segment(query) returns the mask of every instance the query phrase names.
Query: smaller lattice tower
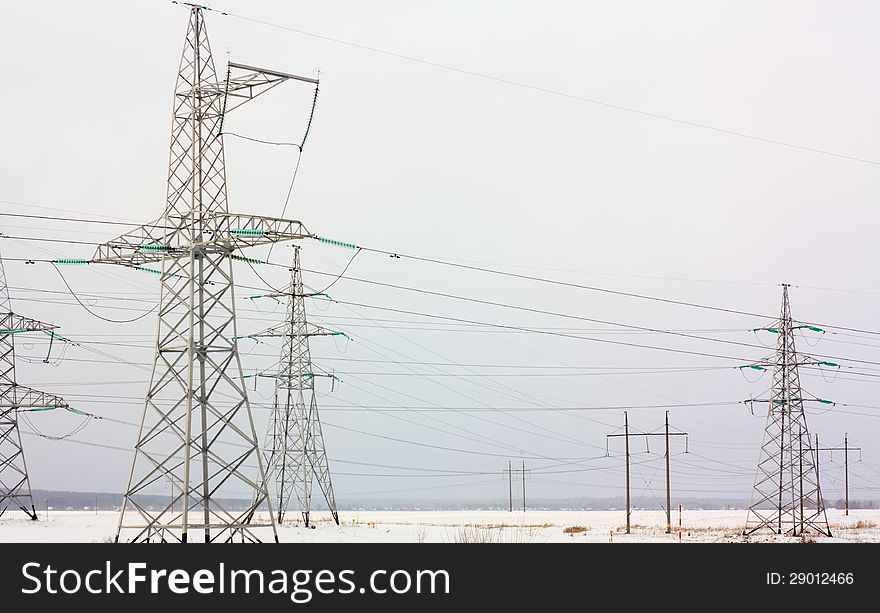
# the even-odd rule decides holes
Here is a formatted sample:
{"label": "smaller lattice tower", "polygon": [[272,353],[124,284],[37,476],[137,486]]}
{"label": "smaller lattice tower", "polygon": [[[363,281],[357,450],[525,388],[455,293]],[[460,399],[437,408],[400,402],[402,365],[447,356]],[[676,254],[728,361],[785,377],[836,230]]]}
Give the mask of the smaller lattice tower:
{"label": "smaller lattice tower", "polygon": [[17,384],[15,368],[15,336],[20,333],[35,332],[48,332],[58,327],[15,314],[12,310],[2,258],[0,258],[0,517],[10,505],[19,508],[33,520],[37,520],[19,425],[19,411],[26,410],[61,408],[69,408],[62,398]]}
{"label": "smaller lattice tower", "polygon": [[744,534],[748,535],[763,531],[783,535],[796,536],[811,532],[831,536],[820,488],[815,450],[811,442],[804,409],[805,402],[829,403],[829,401],[813,397],[805,397],[801,388],[798,370],[799,366],[836,365],[828,362],[818,361],[798,354],[795,345],[795,330],[814,327],[794,325],[790,310],[788,285],[784,284],[780,318],[773,326],[762,329],[777,335],[776,352],[771,358],[748,366],[752,368],[773,370],[773,380],[769,398],[750,400],[768,404],[766,424],[757,467],[751,504],[748,513]]}

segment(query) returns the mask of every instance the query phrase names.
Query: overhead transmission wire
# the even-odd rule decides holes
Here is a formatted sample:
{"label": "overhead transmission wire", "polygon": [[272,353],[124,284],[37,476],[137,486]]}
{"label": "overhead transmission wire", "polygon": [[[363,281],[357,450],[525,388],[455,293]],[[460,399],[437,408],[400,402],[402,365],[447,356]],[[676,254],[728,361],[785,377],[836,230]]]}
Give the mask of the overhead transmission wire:
{"label": "overhead transmission wire", "polygon": [[[466,411],[459,411],[453,408],[447,412],[459,413],[493,425],[502,427],[535,436],[581,446],[589,446],[583,442],[569,437],[561,438],[559,433],[552,432],[557,436],[551,436],[527,430],[508,424],[500,423],[475,416]],[[382,389],[403,395],[411,399],[418,399],[418,398],[395,389],[384,386],[360,377],[354,376],[355,379]],[[386,414],[390,411],[372,406],[365,407],[359,404],[351,403],[355,406],[382,414]],[[499,443],[501,447],[511,450],[515,453],[520,453],[524,448],[516,448],[507,444],[502,444],[494,439],[484,438],[487,440]],[[395,405],[406,411],[431,417],[431,411],[413,411],[409,409],[403,409],[402,405]],[[443,421],[449,426],[466,432],[466,439],[473,431]],[[492,411],[505,412],[487,405],[486,411]],[[374,396],[373,393],[356,386],[351,386]],[[441,404],[435,403],[436,409],[447,409]],[[377,396],[388,402],[388,398]],[[535,455],[541,455],[531,451]],[[352,376],[349,372],[347,376]],[[454,436],[463,436],[459,434]]]}
{"label": "overhead transmission wire", "polygon": [[[342,243],[321,237],[313,237],[320,242],[332,244],[340,244],[354,249],[430,263],[549,284],[651,301],[752,317],[762,319],[778,319],[777,315],[760,314],[748,311],[705,304],[607,288],[506,271],[433,258],[362,246],[351,243]],[[876,331],[801,320],[795,320],[801,323],[809,324],[821,327],[873,335],[880,335],[880,331]],[[104,220],[64,218],[53,218],[49,216],[38,216],[47,219],[59,219],[70,221],[105,223]],[[43,260],[28,258],[5,258],[11,261],[52,262],[51,260]],[[45,240],[38,237],[14,237],[21,240]],[[76,244],[86,244],[93,246],[101,244],[95,242],[75,241]],[[336,273],[329,273],[318,271],[310,271],[335,276]],[[289,267],[285,264],[267,263],[271,265]],[[17,215],[0,212],[0,216],[7,215]],[[56,239],[62,242],[75,242],[71,241]],[[106,222],[117,224],[122,222]]]}
{"label": "overhead transmission wire", "polygon": [[[746,362],[752,360],[739,356],[725,355],[660,346],[591,337],[538,328],[500,324],[492,322],[479,321],[380,306],[339,300],[333,300],[334,303],[380,310],[432,319],[436,319],[491,328],[556,336],[609,344],[627,346],[639,348]],[[654,328],[650,328],[645,331],[666,333],[727,344],[758,348],[765,348],[761,346],[710,337],[697,336]],[[880,366],[880,362],[835,356],[824,354],[813,354],[814,356],[862,364],[867,364]],[[561,313],[546,312],[556,316],[577,319],[588,319],[579,316]],[[281,292],[276,288],[270,286],[255,269],[255,274],[274,291]],[[515,305],[507,305],[511,308],[531,310],[527,307],[519,307]],[[249,286],[235,284],[246,289],[262,289]],[[629,324],[616,323],[615,325],[634,327]],[[107,319],[116,323],[127,323],[127,320],[116,321]],[[463,300],[476,300],[466,297],[458,297]],[[50,259],[44,262],[55,264]],[[253,263],[247,263],[253,270]],[[404,290],[406,286],[397,286]],[[369,279],[363,282],[372,283]],[[77,299],[81,306],[85,305]],[[137,317],[130,321],[137,321]],[[321,273],[331,275],[334,273]]]}
{"label": "overhead transmission wire", "polygon": [[[516,452],[521,452],[523,448],[516,449],[508,445],[501,444],[499,441],[492,441],[492,439],[488,439],[487,437],[483,437],[483,439],[477,440],[475,438],[475,441],[483,444],[487,444],[487,441],[491,441],[495,444]],[[138,365],[128,360],[121,358],[116,358],[118,362],[120,362],[131,365],[136,366],[145,370],[149,369],[145,366]],[[443,423],[448,426],[458,429],[460,428],[433,416],[428,416],[432,419]],[[425,424],[421,424],[417,422],[410,422],[431,429],[435,431],[439,430],[435,427],[428,426]],[[103,352],[99,352],[106,356],[115,357],[110,354]],[[403,419],[406,421],[410,421],[412,420],[407,420],[398,416],[392,416],[396,419]],[[68,342],[74,342],[69,339],[62,339]],[[460,436],[461,438],[462,434],[457,434],[453,436]],[[497,422],[490,422],[499,425],[505,425],[503,424],[497,424]],[[529,452],[539,456],[541,454],[535,454],[535,452]],[[97,351],[98,350],[90,349],[93,351]],[[467,432],[469,431],[465,431],[467,437]],[[545,457],[550,458],[546,456],[540,456]]]}
{"label": "overhead transmission wire", "polygon": [[[527,433],[536,436],[547,438],[547,435],[538,434],[538,433],[521,429],[509,424],[500,423],[487,419],[484,417],[479,417],[465,413],[466,416],[483,421],[492,425],[499,426]],[[495,410],[492,406],[485,403],[482,403],[478,400],[456,388],[452,388],[448,386],[435,381],[431,381],[434,383],[441,386],[448,391],[451,391],[472,401],[480,403],[489,410]],[[354,377],[357,379],[373,386],[402,395],[415,400],[419,400],[419,398],[405,393],[397,389],[394,389],[360,377]],[[559,438],[561,434],[549,429],[538,426],[537,427],[554,435],[552,438],[556,440],[564,440]],[[585,445],[582,441],[578,441],[571,438],[572,437],[565,436],[566,440],[562,441],[572,444]],[[401,353],[386,347],[383,348],[399,355],[403,355]],[[441,422],[457,429],[463,429],[446,422]],[[430,403],[438,407],[443,406],[438,403]],[[387,401],[387,399],[377,395],[373,394],[380,398]],[[436,420],[437,418],[433,416],[427,415],[431,418]],[[377,352],[376,351],[377,355],[383,355]],[[469,433],[471,431],[465,430],[464,431]],[[517,418],[520,421],[524,421]],[[535,425],[530,423],[530,425]],[[516,451],[521,451],[521,449]]]}
{"label": "overhead transmission wire", "polygon": [[[709,357],[742,361],[750,361],[746,358],[698,352],[658,346],[567,334],[553,331],[470,320],[403,310],[338,300],[334,300],[335,303],[378,309],[430,318],[439,319],[474,325],[541,334],[547,334],[597,342],[629,346],[662,351],[668,351]],[[765,348],[758,345],[673,331],[589,318],[568,314],[542,310],[444,293],[362,279],[354,279],[367,283],[451,298],[501,307],[605,324],[618,326],[650,332],[667,334],[700,340],[753,348]],[[283,293],[267,282],[256,270],[251,262],[247,262],[258,278],[277,293]],[[847,361],[865,364],[880,365],[880,362],[877,362],[847,358]],[[823,354],[814,354],[818,357],[833,359],[842,359],[837,357]],[[334,275],[334,273],[310,271],[319,274]],[[865,332],[864,330],[849,329],[861,332]],[[288,266],[279,264],[273,264],[277,266]]]}
{"label": "overhead transmission wire", "polygon": [[[444,359],[448,359],[443,356],[427,348],[404,336],[398,334],[392,331],[392,334],[401,338],[423,350],[427,351],[437,357]],[[520,418],[516,418],[517,420],[527,424],[530,426],[539,428],[558,436],[559,433],[544,427]],[[387,347],[383,347],[386,351],[390,351],[406,358],[411,359],[407,356],[397,351],[391,349]],[[473,400],[470,396],[463,394],[459,389],[454,390],[458,393]],[[504,393],[501,395],[505,395],[509,398],[511,398],[510,393]],[[439,367],[431,367],[440,372],[442,372]],[[509,390],[513,389],[505,385],[503,387]],[[487,389],[491,389],[484,385],[479,386]],[[571,439],[572,437],[564,435],[566,439]],[[413,371],[413,369],[406,367],[408,371]],[[375,344],[381,347],[377,342],[371,341]],[[496,388],[493,392],[500,393]],[[520,396],[528,396],[525,394],[520,394]],[[476,383],[468,381],[472,384]],[[489,406],[485,403],[480,403]]]}
{"label": "overhead transmission wire", "polygon": [[[336,427],[369,436],[379,436],[382,438],[389,438],[398,442],[425,447],[448,450],[447,451],[470,454],[482,455],[486,455],[494,457],[509,457],[509,454],[499,454],[484,452],[473,450],[466,450],[429,444],[417,441],[413,441],[406,439],[402,439],[395,437],[387,437],[355,429],[328,423],[332,427]],[[534,459],[557,460],[560,458],[552,458],[548,456],[525,456],[519,455],[525,459]],[[119,423],[123,423],[127,425],[136,426],[136,424],[119,420],[110,420]],[[566,458],[582,462],[585,458]]]}
{"label": "overhead transmission wire", "polygon": [[620,104],[605,101],[533,84],[430,60],[304,30],[248,16],[206,7],[206,9],[222,15],[280,30],[357,49],[368,52],[446,71],[486,80],[522,89],[632,114],[721,134],[813,153],[874,165],[880,165],[878,161],[761,136],[737,130],[723,128],[704,123],[692,121]]}
{"label": "overhead transmission wire", "polygon": [[[302,159],[303,150],[312,126],[317,104],[319,89],[318,83],[316,83],[310,112],[305,130],[300,143],[277,141],[272,141],[254,138],[227,131],[223,131],[223,124],[221,121],[219,135],[229,135],[253,142],[276,146],[294,146],[297,150],[297,154],[288,188],[280,217],[284,218],[288,208]],[[275,243],[272,243],[269,247],[267,258],[271,256]],[[225,110],[226,102],[224,96],[224,107],[223,114],[225,117]],[[227,73],[227,88],[229,81],[229,73]]]}
{"label": "overhead transmission wire", "polygon": [[[527,332],[536,333],[553,333],[544,330],[529,328],[520,328],[512,326],[505,326],[503,327],[517,329]],[[439,317],[445,319],[452,319],[456,321],[468,321],[459,319],[414,312],[407,312],[411,314],[423,317]],[[616,344],[627,344],[636,346],[651,347],[649,346],[631,343],[623,343],[620,341],[609,341],[606,339],[594,339],[598,342],[610,342]],[[841,358],[845,360],[858,362],[864,364],[880,364],[874,362],[862,360],[853,360],[849,358]],[[495,327],[499,324],[474,322],[479,325],[484,325],[488,327]],[[679,350],[672,348],[662,348],[665,350],[676,352],[681,352],[684,350]],[[714,357],[724,357],[730,359],[737,359],[741,360],[745,358],[735,358],[731,356],[711,356]],[[358,305],[370,308],[384,308],[371,305]],[[842,359],[833,356],[822,355],[819,357],[828,357],[833,359]],[[562,335],[565,336],[570,336],[574,338],[586,338],[573,335]],[[691,352],[701,355],[711,355],[706,353]],[[715,339],[723,342],[725,339]],[[352,305],[358,303],[348,303]],[[395,311],[401,312],[399,309]]]}
{"label": "overhead transmission wire", "polygon": [[[541,398],[497,381],[490,377],[490,381],[495,385],[500,387],[492,390],[496,393],[500,393],[509,398],[516,398],[521,400],[527,398],[532,399],[525,401],[534,404],[542,405],[546,407],[553,406],[554,402],[559,402],[561,399],[553,399]],[[438,353],[427,348],[409,338],[392,331],[393,334],[409,342],[441,359],[448,359]],[[574,417],[588,421],[605,424],[598,420],[587,418],[581,415],[573,414]],[[549,431],[551,430],[525,420],[520,419],[523,423]],[[470,374],[478,374],[470,368],[465,368]],[[466,375],[462,377],[470,383],[473,383]],[[410,301],[420,304],[419,302],[412,298],[408,297]],[[366,318],[375,324],[378,323],[375,319]],[[434,367],[435,370],[442,372],[439,368]],[[432,309],[434,312],[439,313],[436,309]],[[508,390],[503,392],[499,389]],[[566,434],[566,438],[573,438],[568,436]],[[458,366],[460,369],[465,367]]]}
{"label": "overhead transmission wire", "polygon": [[[778,319],[778,315],[769,315],[756,313],[748,311],[662,297],[595,286],[549,278],[506,271],[479,266],[470,265],[457,262],[367,247],[360,245],[353,245],[364,251],[452,267],[490,274],[591,291],[693,308],[746,316],[761,319]],[[799,320],[794,320],[800,323],[812,324],[819,327],[836,329],[875,335],[880,335],[880,331],[867,330]]]}
{"label": "overhead transmission wire", "polygon": [[[393,389],[387,387],[365,379],[359,379],[366,383],[395,393],[404,395],[409,397],[409,395],[404,393],[399,390]],[[471,415],[467,415],[467,416],[481,421],[485,421],[489,423],[494,425],[499,426],[510,428],[516,430],[521,430],[515,427],[508,424],[500,424],[491,420],[484,418]],[[467,398],[471,400],[475,401],[477,400],[469,396],[460,390],[456,388],[452,388],[435,381],[431,381],[436,384],[437,384],[446,389],[454,392]],[[428,415],[429,418],[435,421],[442,423],[447,426],[466,432],[467,436],[470,436],[470,434],[467,430],[463,430],[461,427],[453,425],[434,416]],[[488,439],[488,437],[483,437],[488,440],[498,444],[498,441],[494,441],[494,439]],[[398,353],[399,355],[403,355],[396,351],[385,348],[387,350],[394,351],[394,353]],[[526,431],[530,434],[535,435],[536,433]],[[503,444],[503,447],[510,448],[509,446]],[[397,419],[401,419],[400,417],[394,416]],[[579,442],[578,442],[578,444],[584,444]],[[417,425],[423,425],[422,423]],[[545,428],[540,427],[544,430]],[[417,372],[413,374],[418,374]],[[370,391],[366,393],[371,393]],[[415,398],[414,396],[410,398]],[[387,401],[384,397],[383,399]],[[416,421],[412,423],[417,423]],[[554,434],[559,434],[554,432]],[[521,451],[520,449],[516,451]],[[534,451],[530,453],[535,453]],[[253,268],[253,266],[250,267]],[[261,279],[262,281],[262,276]],[[383,356],[386,357],[388,356]]]}
{"label": "overhead transmission wire", "polygon": [[[432,444],[423,442],[377,434],[349,427],[329,423],[322,420],[322,424],[328,425],[332,427],[367,436],[382,438],[405,444],[455,453],[493,457],[498,457],[509,458],[511,454],[494,453]],[[595,459],[598,457],[576,457],[558,458],[546,456],[524,455],[520,455],[521,458],[535,460],[550,460],[554,461],[565,460],[572,460],[580,462]],[[134,427],[140,426],[132,422],[127,422],[120,420],[112,420],[118,423]],[[112,447],[109,448],[130,452],[130,448]],[[82,444],[90,444],[83,441],[74,440],[71,442],[78,442]],[[105,420],[112,421],[108,418],[100,417]]]}
{"label": "overhead transmission wire", "polygon": [[95,312],[82,302],[70,285],[57,265],[53,263],[52,265],[60,277],[65,286],[68,290],[70,294],[83,309],[93,316],[107,322],[117,324],[133,323],[147,317],[158,309],[158,302],[154,307],[138,316],[130,319],[112,319]]}

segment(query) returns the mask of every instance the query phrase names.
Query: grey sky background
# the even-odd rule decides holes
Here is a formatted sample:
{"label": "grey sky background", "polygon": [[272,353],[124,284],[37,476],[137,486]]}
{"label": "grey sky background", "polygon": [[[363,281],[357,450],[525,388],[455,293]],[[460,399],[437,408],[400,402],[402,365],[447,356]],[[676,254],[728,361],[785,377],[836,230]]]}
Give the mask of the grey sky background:
{"label": "grey sky background", "polygon": [[[879,292],[875,272],[880,86],[869,70],[880,58],[877,5],[867,2],[544,2],[304,2],[228,1],[215,9],[590,99],[863,159],[857,161],[730,135],[445,70],[211,12],[206,21],[218,71],[227,59],[312,76],[320,69],[321,93],[288,213],[319,234],[371,247],[769,315],[764,319],[686,308],[362,253],[351,263],[350,276],[575,315],[769,346],[759,349],[645,333],[339,280],[329,294],[342,301],[733,356],[725,360],[459,324],[340,304],[309,303],[311,319],[350,333],[352,343],[317,338],[311,348],[316,363],[344,379],[335,391],[322,387],[322,415],[337,497],[345,502],[375,497],[506,498],[506,461],[528,457],[530,497],[620,496],[623,472],[620,457],[605,458],[605,435],[622,424],[622,411],[553,411],[571,407],[733,402],[765,393],[771,375],[743,377],[734,367],[772,352],[773,336],[750,333],[779,313],[780,282],[790,282],[793,316],[802,320],[875,331]],[[161,216],[164,205],[172,92],[187,22],[187,11],[166,1],[3,3],[0,64],[7,81],[0,116],[0,211],[146,222]],[[10,261],[5,267],[16,312],[60,324],[62,334],[79,342],[58,362],[45,366],[46,340],[36,336],[19,340],[19,382],[64,395],[80,409],[128,421],[138,420],[152,352],[153,317],[122,326],[102,322],[78,307],[51,266]],[[878,366],[852,364],[853,359],[877,361],[880,336],[841,332],[799,338],[800,350],[834,356],[862,374],[801,374],[805,390],[840,403],[807,418],[824,443],[841,443],[844,432],[864,450],[850,480],[853,498],[878,498],[880,461],[876,451]],[[673,490],[683,496],[749,497],[765,411],[730,405],[672,409],[671,424],[690,433],[689,454],[674,457]],[[61,443],[27,435],[25,445],[34,488],[121,491],[129,469],[130,453],[73,443],[77,440],[130,449],[134,429],[105,420]],[[295,157],[295,151],[226,138],[230,210],[280,216]],[[68,267],[64,277],[98,313],[123,320],[147,311],[158,295],[157,279],[122,270]],[[286,85],[230,116],[227,129],[256,138],[299,141],[311,106],[308,86]],[[102,241],[121,228],[3,217],[0,231],[9,236]],[[633,492],[645,506],[662,492],[662,446],[640,440]],[[304,242],[303,264],[308,284],[324,288],[345,265],[352,252]],[[0,247],[5,258],[90,257],[89,246],[3,238]],[[283,305],[241,298],[240,332],[255,332],[283,317]],[[267,369],[277,358],[277,343],[241,344],[245,370]],[[46,434],[63,435],[79,422],[73,415],[43,414],[30,418]],[[825,496],[841,496],[840,456],[823,458]],[[251,391],[259,433],[263,432],[272,388],[266,379]],[[662,409],[631,410],[632,426],[649,431],[663,424]],[[485,454],[463,453],[376,438],[364,432]],[[264,268],[258,272],[276,287],[286,283],[284,268]],[[245,266],[235,269],[239,284],[263,284]],[[275,249],[271,261],[288,264],[292,250]],[[709,370],[657,373],[670,367],[714,367]],[[401,409],[430,406],[448,409],[430,413]],[[388,360],[443,364],[398,365]]]}

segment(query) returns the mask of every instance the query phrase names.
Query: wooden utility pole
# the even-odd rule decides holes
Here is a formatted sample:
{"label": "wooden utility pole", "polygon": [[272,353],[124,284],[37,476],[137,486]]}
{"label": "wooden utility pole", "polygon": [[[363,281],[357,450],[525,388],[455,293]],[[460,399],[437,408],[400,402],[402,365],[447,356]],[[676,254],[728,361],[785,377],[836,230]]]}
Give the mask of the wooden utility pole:
{"label": "wooden utility pole", "polygon": [[845,515],[849,516],[849,498],[848,475],[848,452],[851,450],[861,452],[861,447],[852,447],[848,445],[848,433],[845,433],[843,447],[820,448],[818,444],[818,435],[816,435],[816,454],[817,478],[818,480],[819,452],[824,451],[844,451],[845,493]]}
{"label": "wooden utility pole", "polygon": [[509,512],[512,512],[512,469],[511,462],[509,459],[508,464],[508,472],[509,494]]}
{"label": "wooden utility pole", "polygon": [[820,461],[818,432],[815,435],[815,450],[816,448],[815,457],[816,474],[817,492],[817,511],[821,510],[824,503],[822,499],[820,480],[820,472],[819,461]]}
{"label": "wooden utility pole", "polygon": [[671,533],[671,497],[670,474],[669,425],[669,412],[666,410],[665,417],[665,452],[666,474],[666,500],[667,522],[667,534]]}
{"label": "wooden utility pole", "polygon": [[849,506],[849,499],[848,492],[849,494],[848,481],[848,434],[845,432],[844,445],[845,471],[845,515],[848,516]]}
{"label": "wooden utility pole", "polygon": [[526,510],[526,472],[525,463],[523,460],[522,465],[522,486],[523,508],[523,512],[527,511]]}
{"label": "wooden utility pole", "polygon": [[[644,436],[646,439],[651,436],[664,436],[666,443],[665,457],[666,469],[666,487],[667,501],[666,505],[667,525],[666,533],[671,533],[671,485],[669,436],[687,436],[687,432],[669,432],[668,410],[667,412],[664,432],[639,432],[633,435],[638,436]],[[626,485],[626,534],[631,533],[631,499],[630,476],[630,457],[629,442],[630,434],[627,411],[624,411],[624,432],[605,435],[608,438],[624,436],[625,442],[625,463]]]}
{"label": "wooden utility pole", "polygon": [[625,470],[626,474],[626,532],[628,535],[631,531],[630,490],[630,467],[629,463],[630,459],[629,446],[629,438],[628,417],[626,412],[624,412],[625,418],[625,444],[626,466]]}
{"label": "wooden utility pole", "polygon": [[804,503],[803,480],[803,429],[801,425],[799,429],[798,445],[799,473],[799,485],[800,517],[800,531],[802,535],[804,532]]}

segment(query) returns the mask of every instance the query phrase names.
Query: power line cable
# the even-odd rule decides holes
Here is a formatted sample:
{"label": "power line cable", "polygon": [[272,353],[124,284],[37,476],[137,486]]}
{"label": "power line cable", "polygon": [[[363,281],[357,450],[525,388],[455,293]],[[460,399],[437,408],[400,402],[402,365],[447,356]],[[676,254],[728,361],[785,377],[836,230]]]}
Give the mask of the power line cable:
{"label": "power line cable", "polygon": [[574,94],[533,84],[454,66],[337,38],[315,33],[268,21],[217,9],[207,9],[222,15],[265,26],[373,53],[476,78],[482,79],[514,87],[623,112],[699,129],[750,140],[872,165],[880,165],[879,161],[765,137],[741,131],[723,128],[704,123],[687,120],[671,116]]}

